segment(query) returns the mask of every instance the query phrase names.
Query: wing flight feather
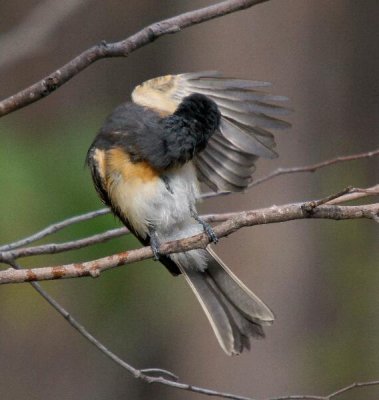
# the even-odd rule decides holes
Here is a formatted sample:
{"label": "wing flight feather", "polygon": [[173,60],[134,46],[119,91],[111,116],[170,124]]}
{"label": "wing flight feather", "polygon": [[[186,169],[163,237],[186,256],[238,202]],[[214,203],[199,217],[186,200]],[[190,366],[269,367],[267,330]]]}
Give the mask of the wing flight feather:
{"label": "wing flight feather", "polygon": [[187,73],[176,75],[167,75],[149,80],[136,87],[132,94],[133,101],[140,105],[151,108],[163,115],[168,115],[173,113],[183,98],[193,93],[202,93],[216,102],[222,115],[220,128],[209,141],[205,150],[194,157],[194,163],[197,169],[198,178],[215,191],[242,191],[251,183],[251,175],[254,171],[254,163],[258,157],[271,158],[276,157],[274,136],[269,130],[286,129],[291,125],[279,118],[288,114],[292,110],[281,105],[277,104],[289,100],[284,96],[272,95],[260,90],[271,85],[267,82],[256,81],[224,77],[218,71],[204,71],[206,72]]}

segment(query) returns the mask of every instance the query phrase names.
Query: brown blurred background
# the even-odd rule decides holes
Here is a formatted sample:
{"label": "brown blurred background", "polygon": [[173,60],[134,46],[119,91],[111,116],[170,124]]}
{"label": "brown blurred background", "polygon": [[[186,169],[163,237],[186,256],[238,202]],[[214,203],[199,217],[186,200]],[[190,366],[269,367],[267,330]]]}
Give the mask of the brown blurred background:
{"label": "brown blurred background", "polygon": [[[83,167],[86,151],[105,116],[120,102],[127,100],[133,87],[143,80],[162,74],[217,69],[228,75],[272,82],[271,92],[289,96],[295,112],[290,118],[293,129],[276,134],[280,159],[259,161],[256,177],[264,175],[279,166],[304,165],[334,157],[371,150],[379,145],[379,67],[378,34],[379,7],[378,0],[273,0],[256,7],[166,36],[127,57],[97,62],[47,98],[1,119],[0,145],[0,242],[16,240],[61,219],[101,207],[90,181],[89,172]],[[198,303],[181,278],[173,279],[159,263],[145,262],[105,273],[98,279],[80,279],[42,284],[105,345],[136,367],[161,367],[175,372],[185,382],[258,398],[305,393],[322,395],[353,382],[379,379],[379,272],[378,227],[371,221],[339,221],[295,221],[242,230],[217,244],[217,251],[239,276],[275,311],[277,319],[264,341],[254,342],[250,352],[230,359],[223,354]],[[199,395],[141,383],[119,368],[79,336],[29,285],[1,286],[0,293],[0,399],[71,399],[196,399]],[[55,17],[53,5],[12,47],[0,47],[0,62],[8,61],[0,70],[0,95],[4,98],[33,83],[101,40],[117,41],[158,20],[213,3],[209,1],[106,1],[90,0],[57,24],[41,47],[16,61],[17,51],[36,43],[32,37]],[[349,185],[365,187],[379,182],[378,159],[341,164],[306,175],[283,176],[255,188],[248,193],[206,201],[201,207],[202,212],[235,211],[323,197]],[[23,266],[44,265],[92,259],[137,246],[136,242],[124,238],[76,252],[22,260]],[[0,5],[0,46],[6,34],[19,25],[42,1],[3,0]],[[114,218],[107,216],[73,227],[49,239],[59,241],[81,237],[119,225]],[[348,394],[342,399],[378,399],[378,386]]]}

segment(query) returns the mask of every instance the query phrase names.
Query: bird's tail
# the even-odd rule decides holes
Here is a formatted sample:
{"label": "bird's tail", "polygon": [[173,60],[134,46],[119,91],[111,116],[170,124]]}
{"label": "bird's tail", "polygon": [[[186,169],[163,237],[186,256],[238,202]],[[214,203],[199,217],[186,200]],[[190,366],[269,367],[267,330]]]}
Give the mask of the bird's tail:
{"label": "bird's tail", "polygon": [[187,266],[178,260],[177,264],[195,294],[206,314],[221,346],[228,355],[238,354],[242,352],[244,348],[250,349],[250,337],[260,338],[264,336],[263,325],[269,325],[274,321],[274,316],[271,310],[237,278],[209,247],[206,252],[207,266],[203,271]]}

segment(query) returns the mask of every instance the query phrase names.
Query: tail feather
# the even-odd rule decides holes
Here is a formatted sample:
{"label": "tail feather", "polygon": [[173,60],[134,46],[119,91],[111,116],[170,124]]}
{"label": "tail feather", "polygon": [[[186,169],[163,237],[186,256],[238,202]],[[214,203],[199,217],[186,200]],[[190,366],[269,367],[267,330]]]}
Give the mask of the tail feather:
{"label": "tail feather", "polygon": [[208,276],[203,272],[188,268],[182,267],[180,264],[179,267],[201,305],[223,350],[230,355],[233,353],[234,344],[235,328],[225,309],[206,278]]}
{"label": "tail feather", "polygon": [[239,354],[245,349],[250,349],[249,337],[260,338],[264,337],[263,325],[272,324],[274,316],[270,309],[235,276],[217,256],[211,249],[207,249],[207,268],[202,271],[188,265],[179,258],[177,262],[179,267],[203,308],[221,346],[228,355]]}
{"label": "tail feather", "polygon": [[207,269],[212,278],[221,291],[228,299],[246,318],[261,325],[271,325],[275,318],[273,312],[240,280],[233,273],[214,252],[212,249],[208,248],[207,251],[210,257],[208,262]]}

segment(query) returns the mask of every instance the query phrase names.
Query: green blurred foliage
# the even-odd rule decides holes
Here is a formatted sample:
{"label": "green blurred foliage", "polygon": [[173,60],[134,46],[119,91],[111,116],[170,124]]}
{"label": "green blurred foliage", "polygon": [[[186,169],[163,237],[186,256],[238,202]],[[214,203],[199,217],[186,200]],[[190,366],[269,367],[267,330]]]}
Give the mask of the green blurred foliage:
{"label": "green blurred foliage", "polygon": [[[5,189],[0,197],[0,210],[7,210],[0,215],[0,243],[7,243],[21,238],[41,229],[50,224],[81,213],[103,207],[92,185],[89,171],[84,166],[86,152],[96,131],[89,117],[80,122],[64,121],[55,126],[45,127],[45,134],[40,136],[21,134],[10,126],[2,129],[2,145],[0,149],[0,184]],[[97,281],[89,278],[60,282],[49,282],[44,284],[50,292],[69,305],[72,312],[86,310],[86,322],[112,336],[112,330],[109,329],[117,315],[121,316],[119,323],[135,324],[135,333],[143,332],[146,321],[160,319],[160,315],[152,315],[142,320],[136,317],[141,313],[149,314],[149,298],[165,299],[165,280],[171,278],[161,265],[152,261],[147,261],[105,273]],[[120,238],[73,252],[27,258],[19,260],[22,266],[54,265],[93,259],[140,246],[132,236],[125,236]],[[44,319],[45,309],[41,302],[35,300],[35,293],[31,290],[25,290],[25,285],[16,285],[0,291],[0,299],[3,313],[7,311],[7,304],[18,312],[8,312],[15,317],[12,323],[22,330],[40,319]],[[92,220],[74,225],[41,240],[37,243],[61,242],[84,237],[121,225],[112,215],[106,215]],[[136,308],[133,300],[134,296],[147,301]],[[33,310],[19,306],[25,304],[34,303]],[[148,292],[151,296],[145,296],[143,292]],[[127,307],[131,302],[134,307]]]}

